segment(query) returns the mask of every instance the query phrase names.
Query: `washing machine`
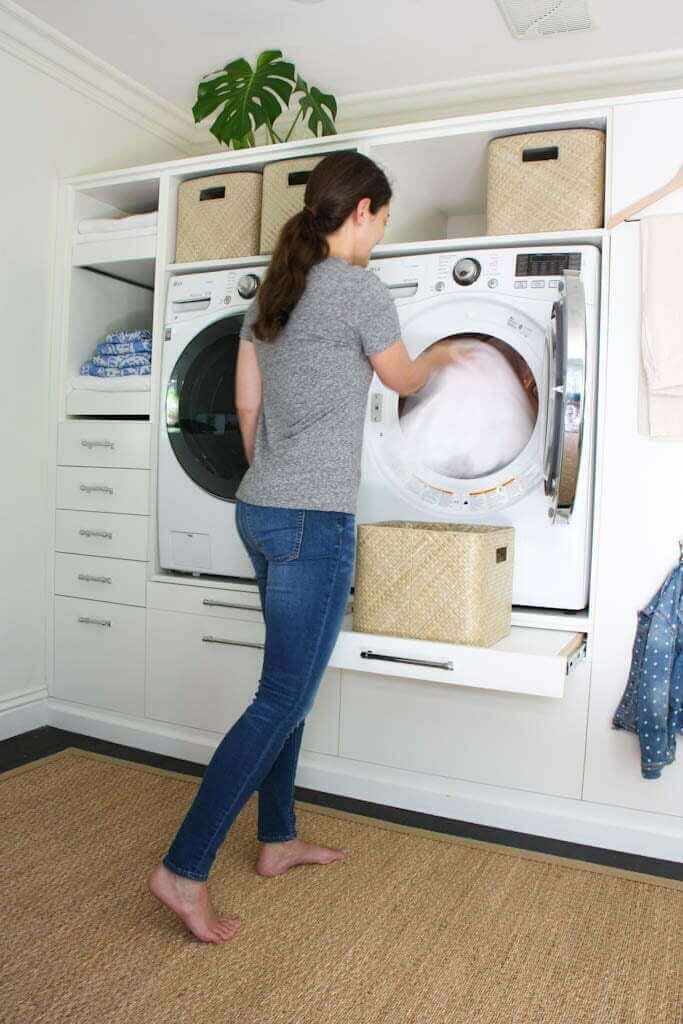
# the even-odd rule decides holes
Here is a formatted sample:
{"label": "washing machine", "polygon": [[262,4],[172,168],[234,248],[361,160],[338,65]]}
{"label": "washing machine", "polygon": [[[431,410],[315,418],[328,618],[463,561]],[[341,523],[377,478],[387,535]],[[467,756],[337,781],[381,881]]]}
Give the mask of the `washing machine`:
{"label": "washing machine", "polygon": [[240,330],[245,312],[260,286],[262,269],[245,269],[181,275],[169,280],[162,358],[161,401],[159,428],[158,490],[157,507],[160,568],[185,573],[254,578],[254,571],[235,527],[235,493],[248,466],[235,407],[235,375]]}
{"label": "washing machine", "polygon": [[[600,250],[589,245],[476,250],[372,259],[369,265],[391,291],[396,303],[404,342],[412,359],[445,337],[468,338],[495,349],[514,373],[529,405],[527,429],[506,449],[504,428],[496,427],[498,448],[507,452],[502,461],[487,463],[489,445],[479,441],[482,453],[449,468],[447,437],[434,435],[434,423],[449,421],[463,395],[434,389],[434,378],[414,395],[400,397],[374,376],[368,393],[357,516],[358,523],[392,520],[458,522],[514,526],[513,604],[520,606],[576,611],[586,607],[589,587],[599,318]],[[461,421],[459,441],[481,416],[480,435],[494,408],[484,396],[479,404],[470,401],[467,421]],[[419,409],[428,396],[432,409]],[[425,426],[420,437],[420,415]]]}

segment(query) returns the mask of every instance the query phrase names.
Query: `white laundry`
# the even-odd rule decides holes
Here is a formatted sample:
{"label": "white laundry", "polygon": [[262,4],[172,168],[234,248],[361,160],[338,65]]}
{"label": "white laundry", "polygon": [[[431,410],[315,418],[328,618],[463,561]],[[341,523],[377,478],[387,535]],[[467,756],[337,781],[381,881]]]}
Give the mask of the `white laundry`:
{"label": "white laundry", "polygon": [[156,228],[158,217],[158,211],[153,211],[149,213],[112,218],[88,218],[78,221],[77,234],[96,234],[114,232],[132,231],[145,229]]}
{"label": "white laundry", "polygon": [[456,343],[465,357],[462,362],[436,369],[430,379],[417,393],[406,397],[400,421],[406,446],[405,453],[413,463],[420,463],[441,474],[456,479],[470,479],[485,476],[509,464],[527,444],[533,432],[536,419],[529,397],[517,375],[504,355],[492,345],[479,339],[461,336]]}

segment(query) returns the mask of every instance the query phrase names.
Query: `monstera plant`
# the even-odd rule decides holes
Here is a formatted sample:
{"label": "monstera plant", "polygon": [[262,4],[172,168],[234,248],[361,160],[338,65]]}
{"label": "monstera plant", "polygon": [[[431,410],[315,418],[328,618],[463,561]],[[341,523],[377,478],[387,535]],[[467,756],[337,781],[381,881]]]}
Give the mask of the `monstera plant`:
{"label": "monstera plant", "polygon": [[[209,130],[221,142],[238,150],[256,145],[255,132],[264,126],[271,142],[287,142],[297,122],[301,117],[315,136],[336,134],[334,120],[337,114],[337,105],[334,96],[322,93],[317,87],[308,85],[297,72],[292,63],[282,59],[282,52],[278,50],[266,50],[259,54],[254,68],[243,58],[238,58],[219,70],[205,75],[198,85],[197,98],[192,110],[196,124],[222,108]],[[298,102],[299,110],[286,136],[283,140],[274,129],[274,122],[288,108],[292,95],[301,92]]]}

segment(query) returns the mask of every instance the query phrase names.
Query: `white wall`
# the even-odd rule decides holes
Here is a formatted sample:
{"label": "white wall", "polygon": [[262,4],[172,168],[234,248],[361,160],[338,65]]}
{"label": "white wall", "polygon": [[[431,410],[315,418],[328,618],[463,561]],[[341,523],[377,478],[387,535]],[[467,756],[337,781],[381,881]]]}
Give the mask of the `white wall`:
{"label": "white wall", "polygon": [[0,310],[0,396],[2,420],[0,443],[0,703],[44,684],[46,655],[46,549],[45,524],[49,347],[47,312],[55,222],[57,181],[62,177],[188,156],[191,146],[182,148],[136,122],[143,119],[115,112],[117,106],[94,89],[91,99],[82,80],[71,85],[67,74],[62,81],[53,73],[0,50],[0,94],[3,98],[2,153],[0,160]]}

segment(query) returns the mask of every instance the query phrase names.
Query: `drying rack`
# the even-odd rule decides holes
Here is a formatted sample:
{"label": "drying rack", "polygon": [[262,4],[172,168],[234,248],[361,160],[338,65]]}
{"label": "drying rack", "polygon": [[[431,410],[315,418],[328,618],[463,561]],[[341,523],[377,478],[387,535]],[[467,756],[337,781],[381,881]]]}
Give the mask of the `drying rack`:
{"label": "drying rack", "polygon": [[626,207],[617,213],[611,216],[607,222],[606,228],[610,229],[615,227],[622,222],[632,217],[665,196],[675,191],[679,188],[683,187],[683,164],[678,172],[669,182],[652,192]]}

